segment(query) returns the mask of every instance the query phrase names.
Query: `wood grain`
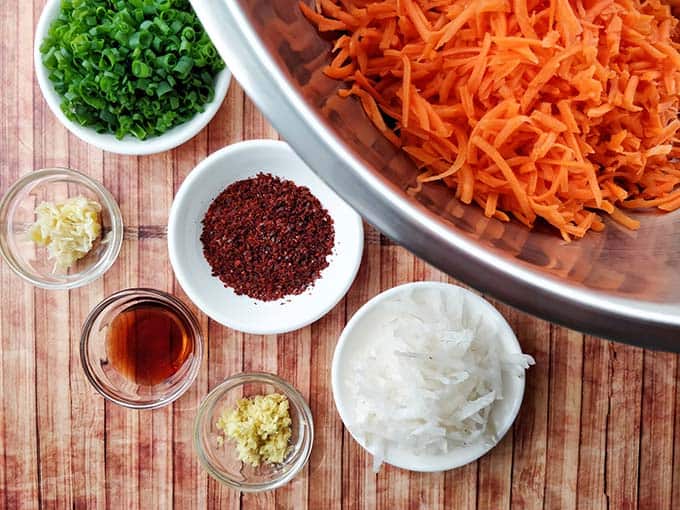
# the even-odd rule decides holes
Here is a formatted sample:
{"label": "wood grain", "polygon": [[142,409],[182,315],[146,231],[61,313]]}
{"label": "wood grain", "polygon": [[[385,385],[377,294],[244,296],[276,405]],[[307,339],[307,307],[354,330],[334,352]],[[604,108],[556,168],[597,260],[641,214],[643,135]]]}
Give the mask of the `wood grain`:
{"label": "wood grain", "polygon": [[672,509],[672,485],[675,402],[675,386],[677,366],[677,357],[671,354],[647,351],[644,355],[644,368],[642,402],[642,408],[639,470],[649,475],[649,482],[639,489],[639,506],[645,508]]}
{"label": "wood grain", "polygon": [[[40,484],[36,374],[35,289],[19,283],[4,262],[0,268],[0,322],[2,341],[0,354],[2,358],[1,382],[2,404],[2,441],[0,445],[3,461],[2,473],[3,485],[1,501],[5,507],[14,509],[31,508],[40,503]],[[0,49],[0,78],[2,84],[0,126],[0,183],[4,190],[22,174],[32,169],[34,164],[35,122],[40,116],[34,116],[33,99],[36,93],[36,86],[28,87],[33,82],[31,52],[25,50],[32,47],[31,36],[34,27],[32,10],[24,7],[20,14],[19,4],[0,9],[1,44]]]}
{"label": "wood grain", "polygon": [[[70,374],[72,431],[71,436],[71,476],[74,507],[101,510],[106,509],[105,428],[105,404],[103,399],[94,391],[80,369],[80,353],[78,347],[82,324],[90,310],[99,302],[104,292],[104,280],[100,279],[87,286],[70,291],[70,347],[71,354],[69,370]],[[103,153],[77,141],[69,134],[69,166],[76,168],[89,169],[89,175],[103,181]]]}
{"label": "wood grain", "polygon": [[610,431],[608,422],[610,389],[610,370],[609,357],[610,345],[595,338],[586,337],[584,342],[583,357],[582,400],[580,419],[579,467],[577,475],[577,508],[592,509],[608,508],[607,488],[605,483],[607,462],[607,434],[612,433],[617,435],[623,431]]}
{"label": "wood grain", "polygon": [[546,458],[545,508],[557,508],[568,510],[576,508],[576,498],[579,452],[583,354],[583,335],[569,330],[554,327],[552,331],[548,403],[548,420]]}
{"label": "wood grain", "polygon": [[[49,292],[33,288],[16,277],[5,263],[0,263],[0,508],[166,509],[295,510],[452,509],[680,509],[680,436],[676,355],[646,351],[589,337],[533,318],[495,302],[512,325],[525,351],[534,355],[538,363],[528,373],[525,400],[516,424],[499,445],[479,461],[443,474],[415,474],[387,466],[375,475],[371,459],[342,426],[331,399],[329,368],[334,346],[344,325],[364,302],[388,287],[415,280],[453,281],[367,226],[363,264],[349,294],[325,317],[311,326],[285,335],[264,337],[245,335],[222,327],[197,311],[174,279],[167,256],[165,226],[173,195],[192,168],[209,154],[228,144],[251,138],[274,138],[278,136],[235,82],[215,119],[201,134],[174,151],[150,157],[125,157],[102,153],[69,134],[48,110],[32,77],[32,33],[43,2],[10,2],[0,10],[0,109],[0,193],[23,174],[44,166],[74,167],[103,182],[119,201],[127,229],[121,256],[105,278],[70,292]],[[105,402],[89,385],[80,367],[79,332],[87,313],[104,297],[123,288],[148,286],[173,292],[197,313],[204,338],[204,362],[195,385],[169,408],[136,413]],[[244,370],[265,370],[277,373],[294,384],[309,401],[315,417],[315,446],[308,466],[292,483],[273,493],[243,496],[218,484],[201,469],[192,448],[193,420],[202,397],[226,377]]]}
{"label": "wood grain", "polygon": [[[617,430],[617,435],[607,434],[607,445],[606,484],[609,508],[634,508],[637,503],[639,467],[639,458],[642,453],[640,442],[640,422],[643,367],[642,350],[635,348],[623,348],[612,343],[609,347],[610,379],[610,388],[608,410],[608,424],[610,429]],[[649,473],[645,475],[647,482],[644,486],[654,483]],[[641,505],[643,509],[650,507]]]}

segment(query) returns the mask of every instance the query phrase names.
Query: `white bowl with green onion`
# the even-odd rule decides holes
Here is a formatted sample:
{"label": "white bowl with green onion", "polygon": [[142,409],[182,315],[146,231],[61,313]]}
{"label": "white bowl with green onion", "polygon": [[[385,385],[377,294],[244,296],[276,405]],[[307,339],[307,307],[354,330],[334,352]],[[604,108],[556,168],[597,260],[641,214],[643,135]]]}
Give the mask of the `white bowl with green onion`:
{"label": "white bowl with green onion", "polygon": [[[83,121],[69,119],[62,109],[63,98],[50,78],[51,71],[45,65],[41,48],[53,22],[60,14],[62,0],[48,0],[42,12],[36,29],[34,45],[34,66],[41,91],[49,107],[62,124],[78,138],[98,148],[109,152],[127,155],[146,155],[162,152],[179,146],[199,133],[216,114],[227,93],[232,75],[226,66],[214,75],[212,84],[206,88],[212,87],[212,99],[204,102],[198,100],[195,104],[203,109],[192,114],[184,112],[185,104],[179,94],[169,93],[178,80],[172,76],[180,76],[184,79],[199,66],[188,65],[190,58],[182,56],[190,53],[191,37],[197,34],[190,25],[182,26],[182,20],[168,20],[169,24],[165,25],[159,19],[159,25],[169,33],[156,35],[163,41],[163,37],[175,35],[183,47],[178,47],[177,55],[158,55],[152,63],[143,55],[131,60],[137,46],[142,51],[153,51],[154,38],[153,32],[158,26],[149,26],[149,30],[142,30],[141,26],[130,25],[134,30],[129,37],[121,38],[121,43],[130,53],[117,62],[127,70],[134,73],[134,78],[153,82],[146,93],[151,104],[144,105],[159,110],[158,132],[151,133],[128,115],[116,115],[107,109],[106,120],[100,120],[99,129],[89,126],[88,115],[82,115]],[[112,96],[121,93],[119,88],[113,87],[106,91],[106,80],[113,78],[114,83],[119,83],[120,66],[116,67],[115,56],[112,61],[110,70],[99,66],[107,55],[103,55],[99,61],[91,61],[91,75],[79,82],[79,90],[87,90],[82,96],[88,98],[89,104],[94,110],[104,103],[102,111],[110,106],[88,92],[92,86],[99,95],[99,87]],[[95,29],[81,38],[73,38],[68,41],[76,53],[79,42],[88,44],[97,37]],[[123,136],[119,138],[108,128],[110,124],[121,123],[126,116],[129,128],[118,127]],[[164,80],[157,78],[158,66],[165,67],[170,78]],[[119,48],[112,46],[107,48],[110,54],[117,55]],[[180,117],[171,121],[159,117],[166,114],[170,117]],[[81,66],[82,60],[72,59]],[[130,102],[130,110],[136,110]],[[100,124],[109,122],[105,128]],[[209,91],[205,96],[210,97]]]}

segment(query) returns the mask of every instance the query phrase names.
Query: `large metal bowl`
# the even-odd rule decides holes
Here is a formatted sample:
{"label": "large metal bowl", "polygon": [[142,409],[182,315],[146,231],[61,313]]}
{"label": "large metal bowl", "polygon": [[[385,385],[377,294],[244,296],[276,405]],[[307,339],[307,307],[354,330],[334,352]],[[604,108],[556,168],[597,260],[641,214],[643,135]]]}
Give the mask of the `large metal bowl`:
{"label": "large metal bowl", "polygon": [[324,76],[321,71],[330,59],[330,43],[318,35],[298,9],[298,0],[193,0],[192,4],[223,57],[246,92],[295,150],[328,184],[383,233],[456,278],[503,301],[541,317],[590,333],[648,347],[680,351],[680,214],[641,214],[642,228],[633,233],[609,221],[604,233],[590,233],[585,239],[566,244],[550,230],[527,231],[523,226],[485,218],[477,207],[461,205],[443,185],[433,184],[415,197],[406,193],[416,174],[411,162],[377,132],[354,99],[340,100],[335,91],[343,85]]}

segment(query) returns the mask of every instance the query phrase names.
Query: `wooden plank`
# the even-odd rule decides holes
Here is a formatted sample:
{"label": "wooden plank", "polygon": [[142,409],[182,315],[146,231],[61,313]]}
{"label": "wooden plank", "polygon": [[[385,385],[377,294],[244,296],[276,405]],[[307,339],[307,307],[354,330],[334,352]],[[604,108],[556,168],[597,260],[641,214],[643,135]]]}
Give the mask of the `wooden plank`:
{"label": "wooden plank", "polygon": [[105,434],[105,401],[91,386],[82,372],[78,344],[82,324],[90,310],[97,304],[103,291],[103,281],[90,286],[71,291],[70,320],[72,344],[70,366],[71,413],[73,429],[71,433],[71,471],[67,480],[62,480],[62,484],[70,483],[73,496],[73,508],[102,510],[106,507]]}
{"label": "wooden plank", "polygon": [[[36,340],[36,383],[39,457],[45,460],[39,464],[41,504],[45,508],[60,508],[71,507],[73,502],[71,488],[63,482],[69,479],[71,470],[71,401],[69,374],[70,370],[71,346],[69,335],[69,292],[36,289],[34,290],[35,314],[34,333]],[[33,140],[35,145],[34,164],[35,168],[68,167],[69,136],[51,112],[43,109],[35,119]],[[69,190],[66,186],[53,186],[54,199],[65,199]],[[55,328],[56,323],[65,328]]]}
{"label": "wooden plank", "polygon": [[0,311],[0,324],[2,339],[0,350],[3,366],[1,378],[3,440],[2,444],[4,488],[2,492],[5,508],[17,509],[26,508],[34,508],[39,504],[37,426],[35,384],[35,341],[33,325],[34,314],[33,291],[29,284],[20,283],[8,267],[4,263],[0,271],[1,284],[0,295],[1,302],[7,304]]}
{"label": "wooden plank", "polygon": [[[676,390],[674,398],[676,404],[673,421],[674,425],[674,438],[673,447],[674,451],[672,467],[673,471],[672,476],[672,508],[680,508],[680,404],[680,384],[676,384]],[[676,362],[675,380],[678,380],[680,369],[680,362]]]}
{"label": "wooden plank", "polygon": [[244,95],[245,99],[243,113],[243,140],[260,139],[278,139],[278,134],[264,116],[259,112],[254,104]]}
{"label": "wooden plank", "polygon": [[[85,509],[102,509],[106,507],[105,434],[105,404],[103,398],[93,390],[83,373],[79,370],[80,364],[79,349],[72,349],[71,354],[71,413],[73,421],[73,430],[71,434],[71,472],[66,480],[61,480],[62,485],[69,482],[72,488],[74,508]],[[92,291],[83,290],[72,291],[71,308],[71,329],[73,338],[78,338],[81,323],[75,323],[73,318],[80,317],[85,318],[90,309],[98,303]],[[103,289],[100,283],[96,288]]]}
{"label": "wooden plank", "polygon": [[[35,335],[42,340],[36,343],[36,368],[37,418],[38,422],[37,433],[40,459],[40,481],[41,505],[45,508],[60,508],[71,507],[73,502],[70,487],[63,482],[70,478],[71,466],[71,408],[69,383],[70,351],[70,337],[63,332],[69,330],[69,304],[68,291],[48,291],[40,289],[35,291]],[[64,329],[54,327],[55,324],[64,325]]]}
{"label": "wooden plank", "polygon": [[0,354],[3,362],[2,377],[2,413],[3,439],[2,445],[4,489],[2,493],[5,508],[17,509],[26,508],[34,508],[39,504],[37,426],[35,384],[35,341],[33,323],[34,315],[33,289],[27,284],[20,283],[7,265],[3,264],[0,273],[1,282],[0,296],[1,302],[12,306],[3,306],[0,312],[0,325],[2,337]]}
{"label": "wooden plank", "polygon": [[480,510],[499,510],[510,507],[511,495],[511,483],[513,448],[513,432],[511,429],[499,444],[473,465],[477,466],[477,488],[476,508]]}
{"label": "wooden plank", "polygon": [[310,405],[315,425],[314,447],[309,462],[309,490],[308,509],[322,508],[326,510],[340,509],[342,499],[342,460],[343,438],[342,423],[335,409],[330,382],[330,367],[335,344],[343,328],[345,315],[345,304],[344,299],[325,316],[311,326],[311,337],[315,339],[311,346],[310,358],[311,368]]}
{"label": "wooden plank", "polygon": [[646,350],[644,354],[644,369],[642,407],[641,443],[639,447],[640,455],[639,508],[672,509],[674,425],[677,360],[677,355]]}
{"label": "wooden plank", "polygon": [[579,453],[583,358],[583,334],[562,328],[553,328],[551,342],[551,346],[548,431],[547,430],[545,509],[556,508],[567,510],[576,509],[576,499]]}
{"label": "wooden plank", "polygon": [[609,411],[610,371],[610,351],[608,343],[596,338],[586,336],[584,342],[581,419],[581,436],[579,448],[579,468],[577,480],[577,508],[592,510],[607,508],[607,500],[605,494],[605,469],[607,441],[607,419]]}
{"label": "wooden plank", "polygon": [[[36,342],[34,326],[35,305],[33,287],[22,282],[3,262],[0,266],[0,357],[3,366],[0,375],[0,409],[2,430],[0,479],[3,484],[0,496],[0,503],[10,509],[35,508],[40,501],[37,433],[36,388]],[[34,89],[27,85],[33,83],[32,53],[24,49],[32,48],[33,10],[16,2],[0,10],[0,31],[3,35],[0,42],[0,81],[2,85],[0,127],[0,188],[3,192],[21,175],[33,169],[33,151],[34,135],[32,119]]]}
{"label": "wooden plank", "polygon": [[112,509],[122,508],[141,509],[140,501],[142,497],[140,493],[140,446],[137,440],[139,436],[139,413],[132,413],[127,410],[107,401],[106,406],[106,476],[107,508]]}
{"label": "wooden plank", "polygon": [[[245,95],[239,84],[233,79],[229,91],[225,99],[225,101],[208,127],[208,153],[210,154],[226,146],[242,140],[244,133],[244,122]],[[185,176],[176,176],[176,186],[178,186]],[[185,174],[188,174],[188,170],[185,170]]]}
{"label": "wooden plank", "polygon": [[[173,406],[167,406],[153,411],[139,413],[139,460],[140,508],[171,508],[173,501],[173,453]],[[139,225],[145,228],[140,231],[159,226],[164,226],[167,222],[167,212],[171,205],[173,194],[173,160],[172,153],[168,152],[152,158],[138,158],[138,211]],[[169,265],[166,238],[140,236],[136,244],[138,252],[138,286],[152,288],[168,292],[172,290],[172,272]]]}
{"label": "wooden plank", "polygon": [[[172,407],[173,421],[172,448],[174,469],[172,475],[174,487],[173,504],[175,508],[190,509],[205,509],[207,504],[207,474],[200,465],[193,447],[193,422],[202,398],[208,391],[209,328],[208,318],[197,309],[186,296],[180,286],[173,278],[174,294],[184,302],[197,317],[204,338],[203,345],[203,359],[200,371],[195,382],[187,391]],[[208,148],[208,129],[173,151],[173,181],[170,187],[176,192],[185,178],[201,160],[207,156]],[[165,211],[166,217],[169,213],[169,206]]]}
{"label": "wooden plank", "polygon": [[[5,395],[4,375],[5,369],[5,349],[3,340],[0,344],[0,391],[0,483],[3,489],[0,493],[0,504],[4,509],[7,505],[6,453],[5,420],[5,409],[3,404]],[[0,340],[10,335],[7,317],[13,310],[15,305],[9,303],[7,292],[10,280],[16,277],[3,261],[0,265],[0,297],[7,305],[0,308]],[[0,161],[0,192],[4,193],[8,187],[10,174],[3,157]],[[0,149],[4,155],[7,148],[5,140],[9,140],[8,129],[8,124],[4,116],[0,121]],[[5,28],[4,17],[0,17],[1,28]],[[0,104],[4,111],[5,104],[0,97]],[[2,59],[2,53],[0,53],[0,59]]]}
{"label": "wooden plank", "polygon": [[[343,451],[342,455],[343,467],[342,500],[342,508],[356,510],[373,510],[376,506],[376,476],[372,470],[372,458],[351,436],[347,430],[343,428]],[[345,323],[349,320],[364,303],[380,292],[380,274],[381,258],[380,233],[365,223],[364,227],[365,237],[364,252],[358,274],[346,297],[346,310]]]}
{"label": "wooden plank", "polygon": [[[139,439],[140,425],[139,421],[140,413],[134,412],[107,401],[105,410],[106,418],[106,495],[107,509],[125,508],[131,510],[140,509],[140,450]],[[114,155],[106,153],[104,157],[105,186],[112,192],[117,199],[122,212],[124,225],[135,228],[139,227],[138,194],[138,179],[139,171],[137,158]],[[104,287],[106,296],[122,289],[136,287],[138,283],[139,265],[139,255],[136,243],[124,242],[117,261],[104,277]]]}
{"label": "wooden plank", "polygon": [[543,508],[546,477],[546,444],[547,432],[551,326],[547,322],[532,318],[522,312],[514,311],[505,306],[499,307],[508,320],[516,335],[524,352],[533,356],[537,363],[527,371],[526,382],[526,390],[523,404],[513,430],[514,440],[512,475],[512,505],[523,509]]}
{"label": "wooden plank", "polygon": [[445,473],[416,473],[414,472],[409,474],[409,483],[408,508],[412,510],[426,510],[440,508],[445,508],[445,490],[444,492]]}
{"label": "wooden plank", "polygon": [[[207,368],[210,390],[221,383],[226,377],[243,371],[243,334],[223,327],[211,320],[209,326],[209,347],[206,357],[209,361]],[[207,508],[218,510],[235,510],[240,508],[240,494],[224,486],[211,477],[207,478]]]}
{"label": "wooden plank", "polygon": [[637,507],[638,461],[640,453],[640,422],[642,383],[642,350],[621,344],[606,341],[610,354],[610,384],[607,427],[606,480],[606,492],[609,508],[632,509]]}
{"label": "wooden plank", "polygon": [[[106,505],[105,474],[105,407],[104,400],[91,386],[85,376],[81,366],[79,343],[82,326],[88,314],[101,299],[104,293],[103,277],[86,286],[70,291],[70,322],[71,352],[69,372],[70,376],[71,417],[73,429],[71,433],[71,472],[69,478],[72,489],[74,508],[103,510]],[[86,172],[91,177],[103,182],[103,154],[100,150],[79,142],[73,135],[69,135],[69,167]]]}
{"label": "wooden plank", "polygon": [[448,509],[465,509],[474,510],[477,506],[477,481],[478,463],[474,462],[467,465],[445,473],[445,499],[444,506]]}
{"label": "wooden plank", "polygon": [[[294,332],[277,336],[277,374],[299,390],[308,403],[311,396],[311,373],[309,360],[311,360],[312,328],[307,327]],[[297,510],[306,510],[309,494],[309,464],[292,481],[275,492],[275,508],[293,508]]]}

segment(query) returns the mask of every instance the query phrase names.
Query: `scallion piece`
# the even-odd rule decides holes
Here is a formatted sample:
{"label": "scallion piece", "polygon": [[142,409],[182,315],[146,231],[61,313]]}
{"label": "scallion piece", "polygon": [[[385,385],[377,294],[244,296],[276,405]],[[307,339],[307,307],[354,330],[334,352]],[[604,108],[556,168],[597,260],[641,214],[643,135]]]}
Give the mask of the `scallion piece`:
{"label": "scallion piece", "polygon": [[151,68],[147,64],[143,62],[135,59],[132,63],[132,71],[133,75],[139,78],[146,78],[151,76],[152,72]]}

